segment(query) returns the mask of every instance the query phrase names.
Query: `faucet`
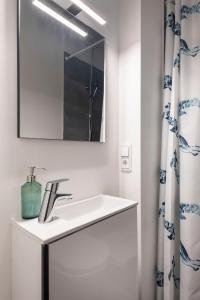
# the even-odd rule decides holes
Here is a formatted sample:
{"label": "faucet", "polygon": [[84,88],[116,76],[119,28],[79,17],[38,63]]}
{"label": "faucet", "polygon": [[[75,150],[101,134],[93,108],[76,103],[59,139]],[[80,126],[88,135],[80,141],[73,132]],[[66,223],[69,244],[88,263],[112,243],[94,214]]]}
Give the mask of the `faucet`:
{"label": "faucet", "polygon": [[52,216],[55,205],[58,200],[66,199],[71,200],[72,198],[72,194],[61,194],[57,193],[58,188],[60,183],[70,180],[68,179],[60,179],[56,180],[47,182],[44,195],[42,204],[40,212],[38,219],[39,223],[48,223],[52,221],[53,220]]}

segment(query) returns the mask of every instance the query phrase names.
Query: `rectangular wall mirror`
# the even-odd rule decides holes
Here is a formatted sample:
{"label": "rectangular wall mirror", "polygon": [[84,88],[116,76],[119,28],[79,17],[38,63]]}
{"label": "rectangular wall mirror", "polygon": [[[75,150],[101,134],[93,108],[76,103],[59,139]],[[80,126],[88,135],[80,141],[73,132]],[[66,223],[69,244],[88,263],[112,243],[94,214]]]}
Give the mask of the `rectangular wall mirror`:
{"label": "rectangular wall mirror", "polygon": [[56,0],[52,1],[48,0],[18,0],[18,137],[23,138],[33,138],[78,141],[105,142],[105,38],[99,33],[81,20],[81,15],[85,13],[71,1],[67,0]]}

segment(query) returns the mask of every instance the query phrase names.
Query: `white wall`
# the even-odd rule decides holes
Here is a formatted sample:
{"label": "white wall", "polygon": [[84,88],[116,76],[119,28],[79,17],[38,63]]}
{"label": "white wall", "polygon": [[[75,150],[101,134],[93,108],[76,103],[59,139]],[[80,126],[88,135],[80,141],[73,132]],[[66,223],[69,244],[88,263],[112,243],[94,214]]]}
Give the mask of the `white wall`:
{"label": "white wall", "polygon": [[[119,35],[119,104],[120,118],[119,141],[119,145],[132,145],[132,165],[133,171],[130,173],[120,172],[120,179],[119,183],[120,191],[120,195],[127,198],[135,200],[139,203],[138,212],[138,241],[140,245],[141,233],[140,214],[141,204],[141,74],[141,5],[140,1],[125,0],[127,1],[120,2],[120,12]],[[134,300],[138,300],[138,291],[137,287],[133,296]],[[140,246],[138,251],[140,257]],[[136,287],[139,285],[136,282]]]}
{"label": "white wall", "polygon": [[162,57],[163,53],[164,5],[164,1],[156,0],[147,1],[143,0],[142,1],[141,46],[141,113],[142,117],[141,132],[141,153],[142,157],[141,164],[141,172],[142,176],[141,187],[141,226],[142,230],[141,247],[142,284],[141,295],[141,299],[156,300],[155,291],[156,283],[155,279],[157,236],[158,203],[159,187],[160,152],[161,148],[161,126],[162,90]]}
{"label": "white wall", "polygon": [[140,111],[141,95],[141,81],[140,77],[141,69],[141,16],[140,12],[141,10],[140,1],[127,0],[124,2],[120,2],[120,12],[119,35],[119,96],[120,116],[119,143],[120,145],[133,144],[132,154],[133,160],[133,173],[124,173],[120,172],[120,193],[135,200],[140,202],[140,191],[138,187],[140,186],[140,129],[141,115]]}
{"label": "white wall", "polygon": [[9,224],[11,216],[18,216],[20,209],[20,186],[25,180],[25,176],[27,173],[27,166],[33,165],[42,166],[47,168],[47,173],[38,176],[43,184],[49,179],[61,177],[68,177],[72,180],[63,186],[63,190],[74,194],[74,199],[79,199],[99,193],[118,194],[118,115],[117,86],[118,80],[117,76],[118,70],[117,43],[117,23],[118,19],[116,1],[114,0],[109,0],[108,9],[106,10],[105,0],[102,3],[103,14],[109,19],[109,33],[107,44],[108,48],[107,55],[107,130],[106,128],[107,140],[106,144],[93,144],[73,142],[65,142],[34,140],[24,140],[16,138],[17,132],[17,79],[16,26],[16,0],[0,0],[0,64],[1,68],[0,77],[0,181],[1,194],[0,215],[0,228],[1,232],[0,247],[0,300],[11,300],[10,275],[10,228]]}
{"label": "white wall", "polygon": [[161,93],[162,59],[162,53],[163,3],[159,0],[145,1],[147,0],[126,0],[121,4],[120,11],[120,34],[119,73],[119,91],[120,113],[120,144],[132,144],[132,152],[133,158],[132,165],[133,169],[132,173],[120,173],[120,195],[129,198],[139,201],[138,213],[139,253],[139,265],[140,285],[139,298],[143,300],[155,300],[155,280],[156,242],[157,208],[159,177],[160,149],[161,126],[160,111],[162,103]]}

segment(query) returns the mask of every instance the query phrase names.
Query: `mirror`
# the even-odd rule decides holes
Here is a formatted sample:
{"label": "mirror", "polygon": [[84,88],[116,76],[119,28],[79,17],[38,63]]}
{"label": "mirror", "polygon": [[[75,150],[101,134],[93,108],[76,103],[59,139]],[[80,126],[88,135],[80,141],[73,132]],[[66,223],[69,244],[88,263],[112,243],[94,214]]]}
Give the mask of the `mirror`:
{"label": "mirror", "polygon": [[[25,138],[34,138],[79,141],[84,141],[105,142],[105,120],[104,116],[105,104],[105,38],[100,34],[82,21],[80,16],[85,13],[77,6],[68,0],[56,0],[52,1],[48,0],[19,0],[18,9],[18,137]],[[75,31],[67,26],[74,26]]]}

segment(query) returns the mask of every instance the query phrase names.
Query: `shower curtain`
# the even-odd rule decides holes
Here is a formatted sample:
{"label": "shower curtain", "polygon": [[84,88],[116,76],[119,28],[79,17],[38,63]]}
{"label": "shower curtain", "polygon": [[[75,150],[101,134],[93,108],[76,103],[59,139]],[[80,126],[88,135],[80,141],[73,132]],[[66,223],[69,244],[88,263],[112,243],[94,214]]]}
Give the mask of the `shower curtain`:
{"label": "shower curtain", "polygon": [[157,300],[200,300],[200,1],[190,0],[165,0],[165,70],[163,88],[163,120],[162,143],[162,151],[160,177],[160,193],[158,227],[158,248],[156,274],[157,292]]}

